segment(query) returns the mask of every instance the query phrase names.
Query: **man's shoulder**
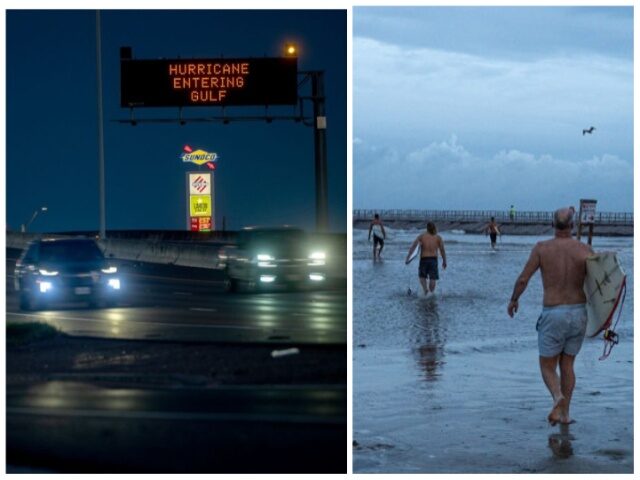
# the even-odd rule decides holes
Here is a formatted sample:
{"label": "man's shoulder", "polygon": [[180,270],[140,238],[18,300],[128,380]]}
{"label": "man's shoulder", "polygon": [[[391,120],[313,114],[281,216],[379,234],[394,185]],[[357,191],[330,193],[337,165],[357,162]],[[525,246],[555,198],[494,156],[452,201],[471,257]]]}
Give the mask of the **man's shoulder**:
{"label": "man's shoulder", "polygon": [[553,240],[554,239],[548,239],[550,240],[545,240],[539,241],[534,245],[533,249],[538,249],[543,248],[550,245]]}
{"label": "man's shoulder", "polygon": [[563,245],[565,249],[568,246],[574,249],[587,252],[591,252],[591,247],[587,244],[580,241],[574,238],[561,239],[555,238],[551,238],[551,239],[540,241],[535,244],[534,249],[543,250],[547,248],[553,249]]}

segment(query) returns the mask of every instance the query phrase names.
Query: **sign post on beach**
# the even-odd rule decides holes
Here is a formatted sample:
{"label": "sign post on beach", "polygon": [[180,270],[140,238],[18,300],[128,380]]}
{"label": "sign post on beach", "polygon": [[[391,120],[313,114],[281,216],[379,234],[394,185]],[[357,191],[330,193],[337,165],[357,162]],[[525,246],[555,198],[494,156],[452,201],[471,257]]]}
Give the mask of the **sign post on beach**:
{"label": "sign post on beach", "polygon": [[581,199],[580,202],[579,218],[578,222],[577,239],[580,240],[582,232],[582,225],[589,225],[588,238],[588,244],[591,245],[592,244],[592,240],[594,228],[597,200],[593,199]]}

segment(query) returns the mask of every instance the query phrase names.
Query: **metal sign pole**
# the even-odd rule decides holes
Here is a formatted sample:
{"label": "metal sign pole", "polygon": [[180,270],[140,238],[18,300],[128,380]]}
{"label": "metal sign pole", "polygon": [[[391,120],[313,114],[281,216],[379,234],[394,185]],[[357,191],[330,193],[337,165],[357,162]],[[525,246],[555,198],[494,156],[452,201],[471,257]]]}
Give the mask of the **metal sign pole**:
{"label": "metal sign pole", "polygon": [[324,72],[318,71],[312,73],[312,94],[314,109],[314,145],[315,167],[316,205],[316,230],[323,232],[328,230],[328,200],[326,145],[326,131],[327,125],[325,113],[324,78]]}
{"label": "metal sign pole", "polygon": [[97,92],[98,114],[98,146],[99,168],[99,237],[102,239],[106,238],[105,187],[104,141],[103,122],[102,76],[101,59],[101,39],[100,16],[100,11],[96,9],[96,45],[97,67]]}

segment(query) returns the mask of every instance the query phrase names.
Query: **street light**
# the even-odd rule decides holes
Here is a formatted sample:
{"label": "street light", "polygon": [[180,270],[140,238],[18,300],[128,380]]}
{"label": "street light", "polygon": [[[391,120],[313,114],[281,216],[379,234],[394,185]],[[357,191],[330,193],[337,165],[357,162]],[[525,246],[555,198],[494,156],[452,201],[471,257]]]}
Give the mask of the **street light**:
{"label": "street light", "polygon": [[298,53],[298,50],[295,44],[291,43],[287,43],[286,45],[285,43],[285,56],[288,57],[296,57]]}
{"label": "street light", "polygon": [[40,208],[35,210],[31,218],[26,224],[22,224],[21,229],[22,233],[26,233],[27,230],[31,224],[36,218],[40,212],[45,212],[49,209],[45,206],[40,207]]}

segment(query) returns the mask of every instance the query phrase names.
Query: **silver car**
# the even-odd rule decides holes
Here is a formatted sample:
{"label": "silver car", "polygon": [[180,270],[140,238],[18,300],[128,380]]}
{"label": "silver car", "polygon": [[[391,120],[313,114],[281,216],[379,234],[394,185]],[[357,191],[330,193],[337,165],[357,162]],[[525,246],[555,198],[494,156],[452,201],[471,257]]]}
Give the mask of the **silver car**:
{"label": "silver car", "polygon": [[225,270],[225,286],[228,291],[236,292],[241,284],[253,290],[270,288],[275,286],[288,287],[320,286],[326,282],[326,252],[312,240],[310,236],[300,229],[281,227],[283,228],[246,228],[239,232],[236,244],[222,248],[218,254],[218,267]]}

